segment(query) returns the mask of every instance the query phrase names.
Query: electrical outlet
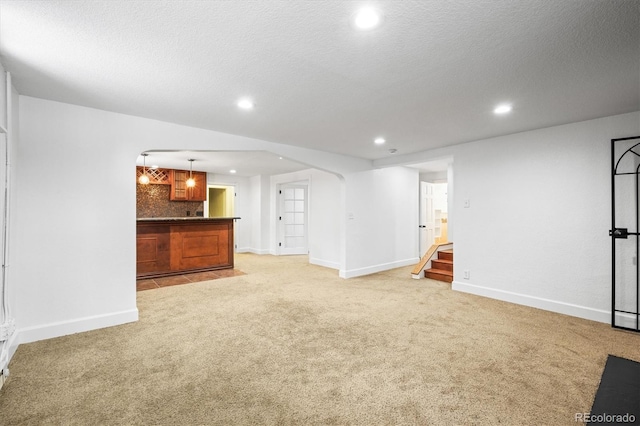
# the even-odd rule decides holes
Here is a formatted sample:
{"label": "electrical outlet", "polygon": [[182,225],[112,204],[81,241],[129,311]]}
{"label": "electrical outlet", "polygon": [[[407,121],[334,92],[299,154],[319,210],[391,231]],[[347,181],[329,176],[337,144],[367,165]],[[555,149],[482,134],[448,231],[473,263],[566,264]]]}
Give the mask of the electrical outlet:
{"label": "electrical outlet", "polygon": [[466,208],[470,208],[470,199],[464,199],[463,207]]}
{"label": "electrical outlet", "polygon": [[468,270],[464,270],[463,273],[463,278],[468,280],[469,278],[470,280],[470,271]]}

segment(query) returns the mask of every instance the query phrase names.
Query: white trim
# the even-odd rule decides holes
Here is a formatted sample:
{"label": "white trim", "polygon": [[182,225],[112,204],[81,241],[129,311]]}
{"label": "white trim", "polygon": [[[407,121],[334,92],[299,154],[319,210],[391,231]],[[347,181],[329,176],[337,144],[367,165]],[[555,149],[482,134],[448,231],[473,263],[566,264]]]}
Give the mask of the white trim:
{"label": "white trim", "polygon": [[332,269],[334,269],[338,270],[340,267],[340,263],[338,262],[327,260],[309,257],[309,263],[312,264]]}
{"label": "white trim", "polygon": [[247,247],[243,248],[239,248],[234,251],[237,253],[251,253],[259,255],[271,254],[269,249],[258,249]]}
{"label": "white trim", "polygon": [[607,311],[568,303],[522,294],[470,284],[457,281],[453,281],[452,286],[453,290],[508,302],[540,309],[576,317],[604,323],[609,323],[611,318],[611,312]]}
{"label": "white trim", "polygon": [[363,268],[354,269],[350,270],[340,270],[338,275],[342,278],[352,278],[360,276],[367,275],[388,270],[401,267],[413,265],[420,260],[418,257],[413,257],[408,259],[382,264],[375,265]]}
{"label": "white trim", "polygon": [[72,334],[134,322],[138,320],[138,308],[130,310],[100,315],[93,316],[77,319],[18,329],[20,343],[27,343]]}

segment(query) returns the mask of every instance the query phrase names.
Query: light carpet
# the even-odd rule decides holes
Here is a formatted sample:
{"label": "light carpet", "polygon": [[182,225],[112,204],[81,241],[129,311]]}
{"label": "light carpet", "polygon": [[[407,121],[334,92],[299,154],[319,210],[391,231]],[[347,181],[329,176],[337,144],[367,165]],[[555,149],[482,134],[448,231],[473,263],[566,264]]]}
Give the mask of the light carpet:
{"label": "light carpet", "polygon": [[448,283],[410,279],[410,267],[347,280],[340,279],[335,270],[309,265],[306,257],[280,257],[239,254],[235,266],[248,275],[138,292],[139,322],[19,346],[10,366],[12,375],[0,393],[0,425],[18,425],[416,425],[575,424],[575,413],[589,412],[608,353],[640,361],[640,336],[613,330],[607,325],[452,291]]}

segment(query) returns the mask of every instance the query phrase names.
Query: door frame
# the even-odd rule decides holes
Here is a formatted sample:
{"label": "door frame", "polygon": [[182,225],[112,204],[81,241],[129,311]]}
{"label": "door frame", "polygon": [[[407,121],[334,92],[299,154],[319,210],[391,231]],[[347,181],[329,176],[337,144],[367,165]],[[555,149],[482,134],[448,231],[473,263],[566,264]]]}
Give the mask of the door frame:
{"label": "door frame", "polygon": [[[437,243],[439,237],[436,233],[436,219],[435,215],[436,211],[435,205],[435,199],[437,195],[433,192],[435,185],[446,185],[447,194],[445,203],[447,207],[447,227],[449,222],[450,202],[450,184],[448,180],[446,181],[430,182],[427,180],[419,180],[419,210],[418,214],[419,232],[418,239],[419,257],[423,256],[432,245]],[[430,196],[431,198],[431,204],[425,202],[425,208],[429,209],[433,220],[429,222],[429,214],[427,213],[426,218],[427,222],[423,223],[423,201]],[[429,230],[429,226],[432,226],[431,232],[433,233],[433,237],[431,240],[427,239],[426,243],[426,247],[423,247],[423,233],[428,234]],[[431,194],[424,194],[423,187],[428,188],[427,192],[431,191]],[[447,241],[442,241],[439,243],[450,242],[450,237]],[[442,223],[441,226],[441,234],[442,236]]]}
{"label": "door frame", "polygon": [[235,217],[236,213],[236,203],[237,191],[236,184],[218,183],[211,183],[207,182],[206,189],[206,199],[204,202],[203,209],[205,213],[205,217],[209,217],[209,190],[213,188],[214,189],[225,189],[225,191],[231,190],[233,195],[234,196],[230,198],[233,200],[232,211],[234,212],[230,215]]}
{"label": "door frame", "polygon": [[[309,253],[309,224],[310,214],[309,210],[310,202],[310,180],[297,180],[299,181],[287,182],[283,182],[276,184],[276,191],[275,195],[276,199],[275,206],[276,206],[275,225],[276,232],[275,251],[276,255],[301,255]],[[282,219],[283,215],[283,207],[282,188],[289,187],[304,187],[305,191],[304,210],[304,234],[305,246],[298,252],[287,252],[282,245],[284,238],[284,227],[285,223]]]}

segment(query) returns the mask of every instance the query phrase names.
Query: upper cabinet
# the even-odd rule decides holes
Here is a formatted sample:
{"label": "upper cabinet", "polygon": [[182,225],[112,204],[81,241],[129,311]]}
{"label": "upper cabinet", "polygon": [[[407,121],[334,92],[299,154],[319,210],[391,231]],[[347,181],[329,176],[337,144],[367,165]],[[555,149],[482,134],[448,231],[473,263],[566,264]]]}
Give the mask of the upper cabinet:
{"label": "upper cabinet", "polygon": [[170,200],[175,201],[206,201],[206,172],[192,172],[192,176],[195,181],[195,187],[188,188],[186,183],[190,173],[189,171],[181,170],[171,170],[171,187]]}

